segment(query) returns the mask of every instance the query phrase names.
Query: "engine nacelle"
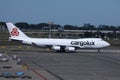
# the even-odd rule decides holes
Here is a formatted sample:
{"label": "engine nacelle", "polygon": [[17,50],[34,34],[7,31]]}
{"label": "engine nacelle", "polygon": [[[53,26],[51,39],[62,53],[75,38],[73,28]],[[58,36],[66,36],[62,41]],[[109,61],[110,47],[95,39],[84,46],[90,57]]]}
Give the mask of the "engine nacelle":
{"label": "engine nacelle", "polygon": [[52,49],[58,51],[59,51],[61,47],[59,46],[52,46],[51,50]]}
{"label": "engine nacelle", "polygon": [[68,51],[75,51],[76,50],[75,47],[66,47],[65,50]]}

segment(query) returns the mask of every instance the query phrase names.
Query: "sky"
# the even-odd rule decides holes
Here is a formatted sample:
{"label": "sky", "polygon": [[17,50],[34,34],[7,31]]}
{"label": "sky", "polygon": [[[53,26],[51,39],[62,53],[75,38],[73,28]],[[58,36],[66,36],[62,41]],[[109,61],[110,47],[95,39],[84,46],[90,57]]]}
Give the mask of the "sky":
{"label": "sky", "polygon": [[67,24],[72,25],[82,25],[86,23],[89,23],[93,25],[99,25],[103,24],[108,25],[116,25],[114,26],[120,25],[120,0],[0,0],[0,21],[5,22],[10,22],[14,23],[19,22],[26,22],[30,24],[34,24],[43,23],[52,22],[56,24],[65,25]]}

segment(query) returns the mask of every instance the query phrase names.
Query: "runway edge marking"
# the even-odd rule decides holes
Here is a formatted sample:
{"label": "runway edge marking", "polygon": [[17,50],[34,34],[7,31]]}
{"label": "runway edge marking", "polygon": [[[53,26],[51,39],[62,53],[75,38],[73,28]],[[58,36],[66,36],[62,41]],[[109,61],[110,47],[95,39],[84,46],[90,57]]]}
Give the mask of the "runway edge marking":
{"label": "runway edge marking", "polygon": [[29,70],[30,69],[35,73],[41,78],[44,80],[47,80],[47,78],[46,78],[41,74],[39,73],[34,69],[24,62],[23,62],[27,67],[28,65]]}

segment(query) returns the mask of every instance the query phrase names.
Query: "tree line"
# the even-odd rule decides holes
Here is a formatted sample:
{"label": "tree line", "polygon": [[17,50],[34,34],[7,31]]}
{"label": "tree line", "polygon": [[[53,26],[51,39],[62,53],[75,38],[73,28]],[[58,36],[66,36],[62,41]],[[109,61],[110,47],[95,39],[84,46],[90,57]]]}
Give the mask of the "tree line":
{"label": "tree line", "polygon": [[[16,26],[22,29],[42,29],[46,27],[50,27],[52,29],[61,29],[61,28],[65,30],[109,30],[116,31],[120,31],[120,26],[106,25],[100,25],[96,26],[89,23],[85,24],[81,26],[67,25],[62,26],[58,24],[53,24],[45,23],[33,24],[29,24],[25,22],[18,22],[14,24],[16,25]],[[5,25],[6,27],[5,22],[0,22],[0,25]]]}
{"label": "tree line", "polygon": [[[112,39],[120,39],[120,26],[116,26],[104,25],[95,26],[88,23],[89,24],[85,24],[82,26],[67,25],[62,26],[58,24],[41,23],[37,24],[29,24],[25,22],[18,22],[14,24],[21,29],[25,29],[26,30],[30,29],[34,30],[32,29],[37,30],[42,30],[46,28],[49,29],[56,29],[60,32],[59,35],[61,37],[63,36],[62,33],[64,30],[86,30],[84,33],[84,34],[79,33],[75,35],[78,35],[78,37],[85,38],[94,37],[99,38],[97,37],[102,38],[107,40]],[[3,28],[3,24],[6,28],[6,26],[5,22],[0,22],[0,26],[1,24]],[[105,33],[100,31],[105,30],[108,32]],[[96,30],[96,32],[92,31],[95,30]],[[75,37],[74,35],[73,37]],[[88,31],[89,30],[91,31]],[[109,32],[110,31],[112,32]],[[70,37],[70,34],[69,35]]]}

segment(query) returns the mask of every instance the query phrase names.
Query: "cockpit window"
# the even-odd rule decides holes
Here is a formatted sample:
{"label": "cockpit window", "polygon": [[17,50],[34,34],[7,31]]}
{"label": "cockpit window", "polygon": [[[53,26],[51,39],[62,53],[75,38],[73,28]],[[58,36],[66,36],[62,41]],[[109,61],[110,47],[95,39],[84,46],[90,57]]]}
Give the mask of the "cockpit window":
{"label": "cockpit window", "polygon": [[100,41],[103,41],[103,39],[100,39]]}
{"label": "cockpit window", "polygon": [[103,41],[103,39],[98,39],[98,43],[100,41]]}

